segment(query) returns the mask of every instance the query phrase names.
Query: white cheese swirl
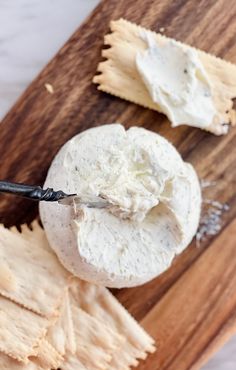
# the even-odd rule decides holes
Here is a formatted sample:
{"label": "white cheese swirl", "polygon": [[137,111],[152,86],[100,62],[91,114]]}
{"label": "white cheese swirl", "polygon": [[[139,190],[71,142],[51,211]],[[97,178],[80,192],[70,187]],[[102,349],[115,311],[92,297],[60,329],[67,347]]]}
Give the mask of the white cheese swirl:
{"label": "white cheese swirl", "polygon": [[67,269],[82,279],[112,287],[134,286],[150,280],[168,268],[175,255],[186,247],[196,232],[199,220],[201,197],[197,175],[191,165],[184,163],[177,151],[168,141],[159,135],[142,128],[133,127],[126,131],[122,125],[112,124],[88,130],[76,136],[64,145],[55,158],[50,168],[45,185],[71,193],[90,196],[103,195],[112,205],[108,210],[83,207],[75,209],[56,204],[43,203],[40,205],[41,217],[50,243]]}
{"label": "white cheese swirl", "polygon": [[136,63],[137,69],[153,101],[158,105],[161,112],[167,115],[173,127],[183,124],[189,125],[206,129],[213,124],[214,119],[217,115],[217,111],[213,101],[211,85],[209,78],[206,71],[203,66],[197,53],[194,49],[186,48],[174,40],[166,39],[160,39],[158,43],[151,33],[142,31],[141,36],[143,40],[147,43],[147,49],[142,52],[138,52],[136,56]]}

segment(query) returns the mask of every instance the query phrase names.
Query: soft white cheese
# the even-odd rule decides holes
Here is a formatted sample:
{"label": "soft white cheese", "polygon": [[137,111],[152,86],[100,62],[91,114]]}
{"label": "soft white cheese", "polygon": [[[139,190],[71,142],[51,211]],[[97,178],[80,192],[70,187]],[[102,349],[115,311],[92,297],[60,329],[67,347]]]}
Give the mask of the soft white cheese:
{"label": "soft white cheese", "polygon": [[143,40],[147,43],[147,49],[142,52],[138,52],[136,56],[136,63],[137,69],[148,90],[153,101],[158,104],[160,111],[167,115],[173,127],[183,124],[189,125],[206,129],[212,124],[217,113],[212,96],[211,85],[206,72],[195,50],[185,48],[175,41],[167,39],[162,39],[158,42],[151,33],[142,31],[141,36]]}
{"label": "soft white cheese", "polygon": [[90,129],[76,136],[64,145],[55,158],[49,170],[45,185],[71,193],[90,196],[101,195],[111,203],[111,207],[107,209],[88,208],[84,206],[74,208],[46,202],[40,204],[40,214],[50,243],[64,265],[74,274],[86,280],[111,287],[125,287],[141,284],[157,276],[169,267],[175,255],[186,247],[194,235],[198,226],[201,202],[200,188],[197,176],[191,165],[184,163],[177,151],[168,141],[159,135],[142,128],[133,127],[126,131],[122,125],[113,124]]}

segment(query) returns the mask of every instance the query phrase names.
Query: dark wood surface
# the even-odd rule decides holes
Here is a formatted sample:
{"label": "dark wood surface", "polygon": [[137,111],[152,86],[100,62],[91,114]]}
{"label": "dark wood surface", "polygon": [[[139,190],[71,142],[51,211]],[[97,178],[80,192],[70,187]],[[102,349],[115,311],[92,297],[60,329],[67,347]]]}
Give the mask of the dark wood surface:
{"label": "dark wood surface", "polygon": [[[140,366],[140,369],[157,370],[179,370],[198,369],[217,348],[235,331],[236,315],[236,224],[235,220],[236,212],[236,127],[226,137],[217,137],[194,128],[180,127],[172,130],[164,116],[97,91],[91,81],[99,61],[103,42],[103,36],[108,32],[110,20],[122,17],[157,31],[161,27],[165,27],[165,34],[215,54],[232,62],[236,62],[236,0],[161,0],[104,0],[71,38],[30,86],[3,120],[0,127],[0,178],[33,184],[42,184],[51,160],[62,144],[74,135],[90,127],[111,122],[121,122],[127,127],[134,125],[142,126],[162,134],[177,147],[185,159],[195,166],[201,178],[216,181],[216,185],[207,191],[205,196],[230,204],[230,209],[223,217],[223,228],[217,236],[208,239],[197,248],[195,242],[180,256],[175,261],[171,268],[160,277],[142,287],[121,290],[114,292],[119,299],[156,339],[159,350]],[[38,215],[37,204],[8,196],[0,196],[0,221],[8,226],[32,221]],[[54,94],[49,94],[44,86],[45,82],[52,84],[55,90]]]}

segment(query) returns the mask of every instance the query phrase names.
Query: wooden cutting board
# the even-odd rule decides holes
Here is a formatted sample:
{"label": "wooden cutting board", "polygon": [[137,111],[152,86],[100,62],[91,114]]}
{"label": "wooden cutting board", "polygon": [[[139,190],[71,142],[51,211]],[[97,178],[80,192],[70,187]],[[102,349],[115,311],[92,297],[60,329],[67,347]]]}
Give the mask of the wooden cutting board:
{"label": "wooden cutting board", "polygon": [[[119,299],[144,326],[157,341],[158,351],[138,368],[149,370],[180,370],[199,369],[209,357],[236,329],[236,196],[236,127],[225,137],[217,137],[197,129],[182,127],[172,129],[164,116],[97,91],[91,81],[99,61],[103,42],[103,36],[108,32],[110,20],[122,17],[157,31],[164,26],[166,35],[188,43],[224,58],[232,62],[236,62],[236,0],[164,0],[160,1],[144,0],[104,0],[71,38],[30,86],[1,123],[0,134],[0,178],[42,185],[51,160],[62,144],[74,135],[90,127],[106,123],[121,122],[127,127],[134,125],[142,126],[162,134],[174,144],[182,154],[184,158],[195,166],[201,178],[216,181],[216,185],[209,190],[206,196],[229,204],[230,210],[223,216],[221,233],[208,239],[197,248],[194,240],[191,245],[182,255],[177,258],[171,268],[160,277],[142,287],[121,290],[114,292]],[[37,204],[7,196],[0,198],[0,221],[8,225],[30,222],[38,215]],[[55,90],[54,94],[49,94],[44,86],[45,82],[52,84]]]}

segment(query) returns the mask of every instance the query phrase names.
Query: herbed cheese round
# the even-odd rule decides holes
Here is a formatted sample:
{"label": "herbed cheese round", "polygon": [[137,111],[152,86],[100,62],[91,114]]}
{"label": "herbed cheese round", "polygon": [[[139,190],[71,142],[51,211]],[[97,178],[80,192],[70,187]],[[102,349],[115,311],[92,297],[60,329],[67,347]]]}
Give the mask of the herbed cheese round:
{"label": "herbed cheese round", "polygon": [[75,275],[85,280],[110,287],[130,287],[145,283],[165,271],[170,265],[175,255],[187,247],[196,232],[199,222],[201,203],[201,193],[198,178],[192,166],[184,161],[171,143],[161,136],[143,128],[133,127],[127,130],[120,124],[112,124],[90,129],[74,137],[64,145],[53,160],[44,186],[83,196],[101,196],[107,199],[111,205],[109,208],[97,209],[84,206],[71,207],[45,202],[40,204],[40,215],[50,244],[65,267]]}

